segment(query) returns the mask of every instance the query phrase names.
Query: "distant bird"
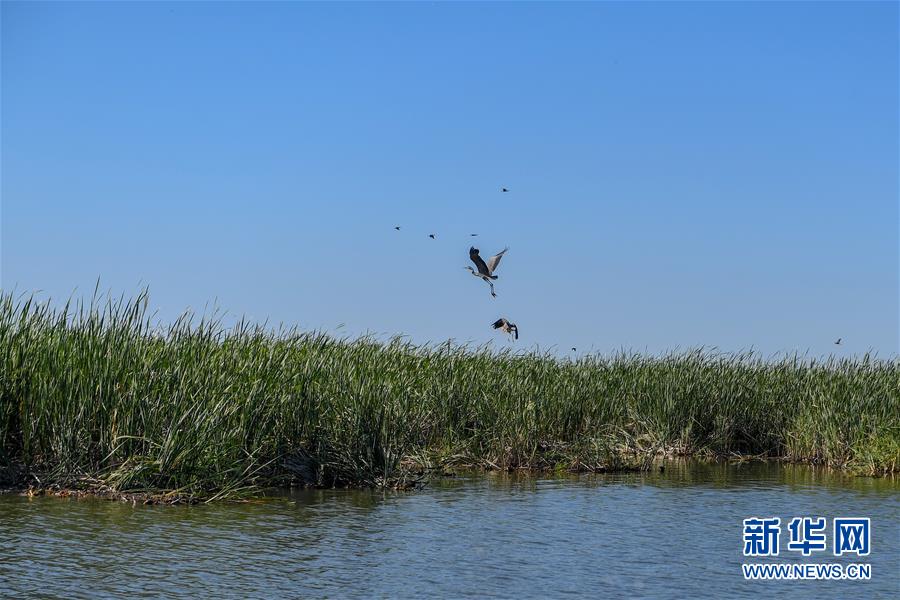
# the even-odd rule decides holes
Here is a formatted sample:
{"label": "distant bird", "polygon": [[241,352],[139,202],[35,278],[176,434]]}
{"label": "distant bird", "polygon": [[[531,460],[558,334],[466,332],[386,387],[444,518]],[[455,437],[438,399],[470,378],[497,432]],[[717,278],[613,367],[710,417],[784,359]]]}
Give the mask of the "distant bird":
{"label": "distant bird", "polygon": [[470,236],[473,237],[480,235],[477,233],[471,233]]}
{"label": "distant bird", "polygon": [[435,234],[429,234],[429,238],[434,239],[435,239]]}
{"label": "distant bird", "polygon": [[503,187],[501,188],[501,192],[509,192],[509,190],[507,188]]}
{"label": "distant bird", "polygon": [[402,228],[399,226],[395,226],[394,229],[398,231]]}
{"label": "distant bird", "polygon": [[509,322],[506,318],[500,318],[491,325],[495,329],[500,329],[506,333],[512,336],[517,340],[518,338],[518,330],[517,326],[513,323]]}
{"label": "distant bird", "polygon": [[841,345],[842,341],[842,338],[839,337],[834,343],[836,345]]}
{"label": "distant bird", "polygon": [[504,248],[504,250],[488,259],[487,263],[480,257],[478,248],[470,247],[469,254],[470,259],[476,264],[477,271],[468,266],[464,267],[470,271],[473,275],[482,279],[489,284],[492,297],[496,297],[492,280],[498,279],[497,276],[493,275],[493,271],[497,268],[502,256],[507,252],[508,248]]}
{"label": "distant bird", "polygon": [[572,352],[575,352],[576,350],[575,346],[574,348],[573,346],[571,349]]}

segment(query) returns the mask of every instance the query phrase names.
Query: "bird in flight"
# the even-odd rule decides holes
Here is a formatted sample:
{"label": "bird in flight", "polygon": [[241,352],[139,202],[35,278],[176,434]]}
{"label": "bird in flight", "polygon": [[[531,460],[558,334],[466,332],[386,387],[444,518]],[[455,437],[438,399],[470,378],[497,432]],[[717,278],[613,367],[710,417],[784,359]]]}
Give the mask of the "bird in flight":
{"label": "bird in flight", "polygon": [[433,234],[429,234],[429,238],[434,239],[435,239],[435,234],[431,233]]}
{"label": "bird in flight", "polygon": [[491,325],[495,329],[499,329],[512,336],[517,340],[518,338],[518,330],[517,326],[509,321],[505,318],[500,318]]}
{"label": "bird in flight", "polygon": [[576,347],[572,347],[571,350],[573,352],[575,352],[576,351]]}
{"label": "bird in flight", "polygon": [[470,271],[473,275],[482,279],[489,284],[492,297],[497,298],[492,281],[498,278],[493,273],[498,266],[503,255],[507,252],[508,248],[504,248],[501,252],[489,258],[486,263],[480,256],[478,248],[470,247],[469,256],[472,261],[477,267],[477,271],[469,266],[463,267]]}
{"label": "bird in flight", "polygon": [[501,188],[501,192],[509,192],[509,190],[507,188],[503,187]]}
{"label": "bird in flight", "polygon": [[394,229],[398,231],[401,229],[400,226],[395,226]]}
{"label": "bird in flight", "polygon": [[842,338],[839,337],[834,343],[836,345],[841,345],[842,341]]}
{"label": "bird in flight", "polygon": [[475,237],[479,235],[478,233],[470,233],[471,238],[472,237]]}

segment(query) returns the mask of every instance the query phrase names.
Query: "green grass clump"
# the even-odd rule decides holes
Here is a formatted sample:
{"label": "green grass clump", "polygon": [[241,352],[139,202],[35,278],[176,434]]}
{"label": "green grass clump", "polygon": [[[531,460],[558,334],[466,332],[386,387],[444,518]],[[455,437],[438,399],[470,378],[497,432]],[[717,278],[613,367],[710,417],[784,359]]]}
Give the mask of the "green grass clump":
{"label": "green grass clump", "polygon": [[0,468],[38,476],[42,482],[70,483],[84,477],[110,490],[161,493],[192,499],[236,496],[272,484],[298,483],[325,486],[402,486],[424,468],[463,466],[597,470],[625,468],[662,453],[769,456],[821,463],[871,474],[897,472],[900,458],[900,361],[870,358],[814,360],[789,357],[772,363],[752,354],[726,355],[697,351],[653,357],[624,353],[562,361],[547,354],[500,352],[449,344],[421,347],[397,340],[384,344],[369,339],[339,340],[320,333],[269,330],[243,322],[227,329],[216,319],[195,321],[188,313],[164,330],[152,325],[146,296],[58,308],[2,293],[0,297]]}

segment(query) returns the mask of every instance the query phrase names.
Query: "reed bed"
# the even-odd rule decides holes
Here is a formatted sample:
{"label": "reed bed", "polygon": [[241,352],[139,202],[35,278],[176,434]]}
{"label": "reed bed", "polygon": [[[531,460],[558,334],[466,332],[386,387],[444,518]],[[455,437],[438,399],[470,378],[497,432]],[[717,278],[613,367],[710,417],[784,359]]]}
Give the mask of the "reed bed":
{"label": "reed bed", "polygon": [[226,328],[218,318],[196,319],[189,313],[163,329],[152,321],[145,295],[56,307],[0,293],[0,471],[35,486],[86,486],[115,493],[149,493],[161,498],[199,500],[239,497],[272,485],[363,486],[405,486],[430,473],[458,467],[547,468],[581,471],[627,469],[663,454],[772,457],[813,462],[873,475],[897,472],[900,465],[900,360],[870,358],[813,360],[795,356],[767,361],[752,353],[720,354],[701,350],[651,357],[630,353],[565,360],[547,354],[519,353],[453,345],[416,346],[397,339],[383,344],[369,338],[342,340],[320,333],[268,329],[244,322]]}

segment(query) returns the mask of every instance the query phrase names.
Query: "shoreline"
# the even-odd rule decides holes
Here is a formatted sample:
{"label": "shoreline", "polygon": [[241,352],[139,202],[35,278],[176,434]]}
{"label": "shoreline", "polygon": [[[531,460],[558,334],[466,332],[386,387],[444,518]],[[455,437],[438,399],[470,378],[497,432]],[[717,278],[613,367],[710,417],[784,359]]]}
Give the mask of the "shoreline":
{"label": "shoreline", "polygon": [[[770,361],[752,352],[729,354],[699,349],[654,356],[628,352],[563,359],[551,355],[451,344],[417,346],[398,338],[385,344],[370,338],[336,339],[320,332],[274,331],[245,322],[229,328],[214,320],[195,322],[189,313],[161,332],[148,310],[146,296],[62,309],[17,298],[5,292],[0,294],[0,459],[11,478],[44,487],[68,486],[79,477],[92,478],[110,489],[221,499],[244,496],[265,486],[297,483],[319,487],[403,488],[415,485],[421,474],[463,467],[592,471],[644,467],[660,455],[707,457],[769,457],[816,463],[872,476],[900,471],[900,357],[884,359],[868,356],[820,360],[789,356]],[[41,479],[27,482],[26,470]]]}
{"label": "shoreline", "polygon": [[771,456],[749,455],[712,456],[707,453],[683,454],[666,453],[645,458],[638,462],[611,467],[568,469],[535,466],[501,467],[485,464],[459,464],[453,467],[414,471],[399,485],[372,486],[362,485],[323,486],[295,481],[287,482],[283,474],[274,477],[268,482],[262,482],[238,495],[223,494],[223,490],[213,490],[197,494],[186,494],[177,490],[117,490],[110,487],[101,479],[92,477],[64,478],[58,482],[34,485],[26,482],[41,479],[32,473],[26,473],[16,483],[6,479],[0,487],[0,494],[14,494],[31,498],[44,497],[75,499],[95,499],[145,505],[192,505],[216,502],[251,502],[264,500],[270,491],[343,489],[348,490],[382,490],[416,492],[437,481],[456,478],[470,474],[486,475],[503,473],[531,477],[550,474],[575,476],[596,474],[663,473],[670,467],[678,467],[688,463],[708,465],[730,465],[748,463],[770,463],[788,466],[804,466],[820,469],[850,478],[895,479],[898,471],[873,474],[863,473],[846,468],[837,468],[820,462]]}

